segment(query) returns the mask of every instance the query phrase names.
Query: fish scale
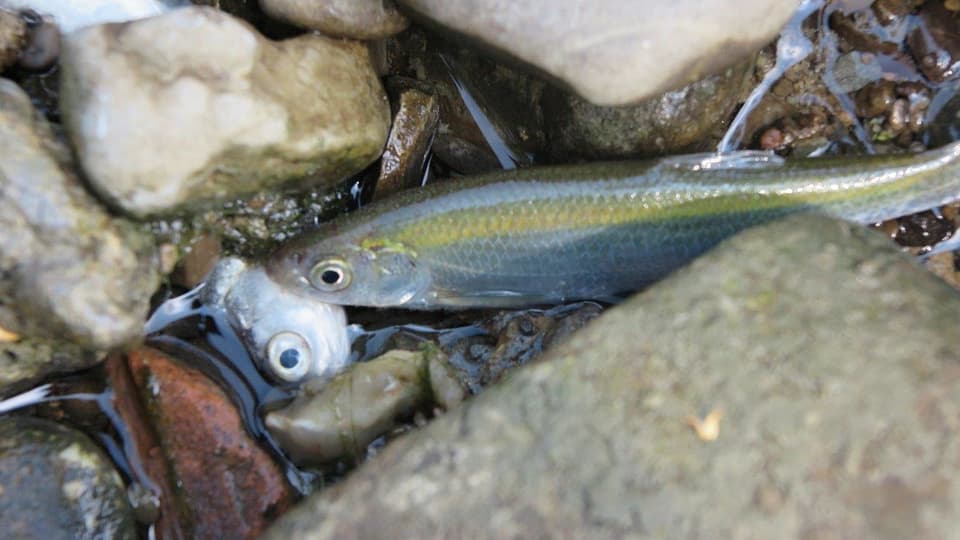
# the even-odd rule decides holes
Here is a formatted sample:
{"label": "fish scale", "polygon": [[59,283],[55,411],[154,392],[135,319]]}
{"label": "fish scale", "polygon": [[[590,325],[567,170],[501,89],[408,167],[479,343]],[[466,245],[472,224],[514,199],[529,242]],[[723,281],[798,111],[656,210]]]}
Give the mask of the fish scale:
{"label": "fish scale", "polygon": [[[760,152],[670,157],[661,160],[533,168],[453,180],[413,190],[342,217],[283,247],[267,263],[268,272],[281,283],[309,290],[323,301],[339,304],[422,308],[503,307],[605,297],[635,290],[669,273],[740,230],[796,212],[815,211],[851,221],[869,223],[920,211],[960,198],[960,142],[920,154],[785,160]],[[332,258],[344,262],[350,284],[334,292],[310,280],[311,271]]]}

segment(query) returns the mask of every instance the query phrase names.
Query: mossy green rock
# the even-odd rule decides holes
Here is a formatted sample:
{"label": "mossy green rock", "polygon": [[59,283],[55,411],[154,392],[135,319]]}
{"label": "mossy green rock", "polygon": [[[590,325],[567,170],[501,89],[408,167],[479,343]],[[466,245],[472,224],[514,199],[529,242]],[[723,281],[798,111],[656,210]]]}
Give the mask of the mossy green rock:
{"label": "mossy green rock", "polygon": [[[958,538],[956,510],[960,505],[960,441],[955,434],[960,410],[960,351],[955,337],[960,295],[894,249],[881,235],[857,226],[802,215],[740,234],[673,276],[600,317],[541,362],[516,371],[509,379],[409,436],[395,442],[342,483],[317,494],[279,521],[265,538],[806,538]],[[687,423],[713,410],[722,411],[717,440],[703,440]]]}

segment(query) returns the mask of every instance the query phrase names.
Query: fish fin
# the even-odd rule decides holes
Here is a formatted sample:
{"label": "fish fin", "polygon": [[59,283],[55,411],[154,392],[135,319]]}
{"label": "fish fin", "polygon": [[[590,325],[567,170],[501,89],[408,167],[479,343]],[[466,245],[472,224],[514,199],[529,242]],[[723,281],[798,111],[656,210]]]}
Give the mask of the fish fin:
{"label": "fish fin", "polygon": [[722,169],[760,169],[782,167],[785,163],[785,159],[771,152],[755,150],[744,150],[724,154],[710,153],[693,154],[667,157],[659,160],[656,167],[661,167],[677,169],[685,169],[695,171],[709,169],[713,170]]}

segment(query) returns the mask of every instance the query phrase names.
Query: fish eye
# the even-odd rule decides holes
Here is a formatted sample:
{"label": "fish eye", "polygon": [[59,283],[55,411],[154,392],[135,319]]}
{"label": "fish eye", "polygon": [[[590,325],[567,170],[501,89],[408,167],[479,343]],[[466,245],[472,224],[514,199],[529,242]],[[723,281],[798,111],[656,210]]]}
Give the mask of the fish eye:
{"label": "fish eye", "polygon": [[320,261],[312,268],[309,278],[311,284],[316,288],[323,291],[339,291],[349,286],[352,280],[352,274],[347,263],[340,259],[333,258]]}
{"label": "fish eye", "polygon": [[309,345],[303,337],[293,332],[279,332],[270,338],[266,347],[267,366],[271,374],[284,382],[298,382],[309,372],[312,361],[312,352]]}

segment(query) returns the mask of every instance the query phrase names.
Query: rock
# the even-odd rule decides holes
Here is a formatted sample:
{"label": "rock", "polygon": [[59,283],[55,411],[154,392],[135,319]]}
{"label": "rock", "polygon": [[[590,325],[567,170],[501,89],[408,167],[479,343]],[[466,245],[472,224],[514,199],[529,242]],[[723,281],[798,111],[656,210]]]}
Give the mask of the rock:
{"label": "rock", "polygon": [[0,79],[0,189],[4,194],[0,202],[0,288],[0,326],[27,337],[73,342],[87,349],[100,350],[120,347],[139,337],[149,305],[149,298],[159,283],[153,264],[154,246],[145,231],[112,217],[87,194],[72,169],[68,151],[54,139],[47,124],[32,108],[28,97],[11,81]]}
{"label": "rock", "polygon": [[311,34],[281,42],[268,41],[243,22],[209,7],[189,7],[132,23],[91,27],[66,36],[61,57],[61,107],[65,127],[93,187],[112,204],[137,217],[177,212],[269,189],[332,185],[377,159],[387,135],[390,120],[388,102],[363,44]]}
{"label": "rock", "polygon": [[918,22],[907,38],[909,48],[920,69],[927,78],[936,83],[956,79],[960,72],[960,25],[953,13],[947,10],[943,2],[926,2],[918,13]]}
{"label": "rock", "polygon": [[737,9],[729,9],[729,4],[721,0],[679,3],[666,0],[626,3],[615,0],[505,3],[494,0],[399,0],[419,15],[526,62],[568,85],[585,99],[597,105],[620,105],[634,103],[686,85],[741,60],[772,40],[797,8],[797,2],[754,0],[738,4]]}
{"label": "rock", "polygon": [[376,185],[375,198],[381,198],[392,193],[420,185],[426,164],[426,159],[437,130],[439,119],[439,103],[436,97],[410,88],[400,93],[397,110],[381,160],[380,174]]}
{"label": "rock", "polygon": [[294,25],[314,30],[318,30],[326,35],[359,39],[373,39],[389,37],[403,30],[409,25],[409,21],[398,11],[392,0],[260,0],[260,6],[269,15]]}
{"label": "rock", "polygon": [[89,367],[101,360],[99,355],[74,344],[57,342],[41,339],[21,337],[12,341],[0,341],[0,397],[6,397],[29,388],[51,374],[78,371]]}
{"label": "rock", "polygon": [[128,432],[128,440],[124,441],[126,454],[139,461],[140,467],[130,469],[133,475],[128,494],[138,521],[142,524],[152,526],[157,539],[165,540],[190,537],[184,527],[189,526],[190,508],[184,505],[180,493],[176,488],[172,465],[164,455],[130,371],[126,354],[111,354],[104,362],[106,378],[113,391],[112,405],[118,419]]}
{"label": "rock", "polygon": [[20,16],[14,12],[5,9],[0,4],[0,72],[4,71],[16,62],[22,49],[26,43],[27,39],[27,29],[26,24]]}
{"label": "rock", "polygon": [[677,90],[671,91],[637,105],[618,107],[604,107],[593,105],[572,94],[552,87],[545,91],[543,101],[545,128],[555,161],[568,161],[573,157],[593,159],[614,159],[651,156],[712,150],[723,134],[721,129],[749,90],[753,64],[746,61]]}
{"label": "rock", "polygon": [[837,89],[844,93],[855,92],[871,83],[881,80],[883,76],[883,69],[876,57],[871,54],[862,53],[858,51],[852,51],[838,57],[833,67],[833,76],[837,84]]}
{"label": "rock", "polygon": [[933,255],[925,261],[925,267],[956,289],[960,291],[960,253],[954,252],[944,252]]}
{"label": "rock", "polygon": [[268,413],[265,424],[285,451],[300,465],[322,465],[342,458],[358,460],[365,455],[369,444],[395,427],[400,419],[409,418],[417,410],[423,408],[432,401],[432,386],[447,406],[454,405],[464,398],[463,390],[449,372],[442,354],[434,348],[416,352],[400,350],[391,351],[373,360],[356,364],[318,390],[309,390],[285,408]]}
{"label": "rock", "polygon": [[581,328],[600,314],[601,308],[597,303],[586,302],[545,310],[504,311],[479,323],[487,335],[469,335],[454,341],[446,338],[444,347],[450,356],[450,363],[456,370],[458,379],[473,392],[478,393],[485,387],[499,381],[510,372],[516,368],[538,359],[543,352],[561,343],[575,331]]}
{"label": "rock", "polygon": [[48,17],[41,17],[29,13],[26,17],[28,21],[27,28],[28,28],[26,45],[21,52],[18,59],[18,65],[26,70],[41,71],[49,69],[58,59],[61,45],[59,28],[53,20]]}
{"label": "rock", "polygon": [[463,383],[458,378],[447,356],[441,350],[428,349],[423,353],[427,358],[426,369],[430,392],[435,403],[444,410],[448,411],[465,400],[469,394]]}
{"label": "rock", "polygon": [[177,488],[178,505],[188,522],[179,524],[189,538],[223,538],[254,539],[275,516],[283,513],[292,502],[293,494],[280,468],[246,431],[236,410],[222,390],[203,374],[153,350],[141,349],[130,354],[128,358],[130,369],[158,437],[161,450],[171,466]]}
{"label": "rock", "polygon": [[[491,142],[478,126],[478,122],[485,122],[503,142],[499,151],[523,158],[517,161],[522,165],[530,161],[526,156],[540,153],[547,143],[542,132],[540,98],[545,84],[537,79],[500,64],[470,48],[460,47],[419,28],[415,27],[387,41],[386,54],[390,77],[386,79],[387,88],[395,98],[406,90],[414,89],[436,97],[439,101],[439,126],[431,148],[436,158],[456,171],[465,174],[475,174],[502,169],[502,164],[491,148]],[[469,105],[465,101],[464,94],[469,94],[474,103]]]}
{"label": "rock", "polygon": [[94,443],[81,433],[50,421],[26,417],[0,417],[0,526],[5,538],[59,540],[137,539],[138,534],[122,481],[110,461]]}
{"label": "rock", "polygon": [[341,185],[332,191],[326,189],[309,191],[301,193],[282,193],[262,191],[248,197],[226,202],[200,214],[188,216],[171,216],[152,221],[152,228],[159,242],[174,245],[179,252],[185,253],[190,250],[190,246],[204,236],[212,235],[220,238],[224,253],[249,258],[257,258],[268,255],[276,249],[277,245],[316,227],[317,223],[327,221],[347,211],[355,202],[348,185]]}
{"label": "rock", "polygon": [[532,538],[940,538],[954,535],[960,489],[955,420],[960,408],[960,353],[956,346],[955,316],[960,310],[960,297],[946,285],[894,250],[883,236],[858,226],[800,215],[741,234],[649,290],[610,310],[564,345],[421,430],[393,442],[344,481],[312,497],[277,522],[263,538]]}

